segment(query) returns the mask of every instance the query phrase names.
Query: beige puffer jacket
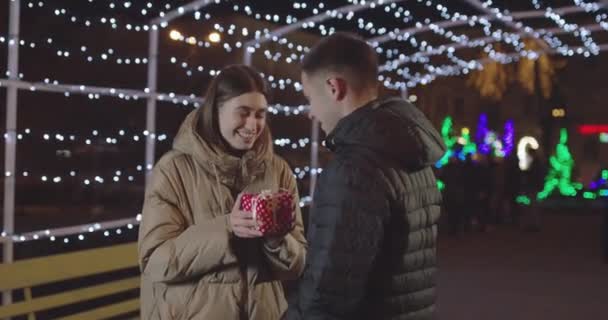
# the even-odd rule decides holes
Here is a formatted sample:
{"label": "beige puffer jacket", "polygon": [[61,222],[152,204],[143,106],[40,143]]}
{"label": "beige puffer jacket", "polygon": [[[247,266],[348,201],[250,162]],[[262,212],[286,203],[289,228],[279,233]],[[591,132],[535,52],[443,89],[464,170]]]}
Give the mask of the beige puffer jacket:
{"label": "beige puffer jacket", "polygon": [[250,151],[241,158],[234,157],[205,142],[196,130],[202,112],[195,110],[184,121],[174,142],[173,149],[162,157],[153,170],[151,182],[147,187],[139,236],[139,261],[142,273],[141,292],[141,319],[196,319],[213,320],[252,319],[267,320],[280,319],[287,307],[280,280],[297,279],[303,271],[306,249],[301,213],[297,205],[295,229],[287,236],[276,251],[266,246],[262,239],[239,239],[232,235],[227,214],[231,211],[237,194],[243,191],[258,192],[267,189],[275,191],[283,187],[298,196],[295,179],[286,162],[273,154],[272,149]]}

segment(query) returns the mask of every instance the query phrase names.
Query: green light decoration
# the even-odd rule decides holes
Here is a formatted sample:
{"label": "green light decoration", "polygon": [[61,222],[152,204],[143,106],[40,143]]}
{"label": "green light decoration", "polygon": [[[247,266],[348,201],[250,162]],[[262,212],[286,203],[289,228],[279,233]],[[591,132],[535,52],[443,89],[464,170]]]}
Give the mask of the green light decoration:
{"label": "green light decoration", "polygon": [[591,192],[587,192],[589,191],[585,192],[584,191],[583,196],[584,198],[590,200],[594,200],[598,197],[597,196],[595,193]]}
{"label": "green light decoration", "polygon": [[477,151],[477,143],[473,142],[471,138],[469,129],[463,127],[461,137],[459,143],[463,145],[461,159],[463,159],[469,154],[475,154]]}
{"label": "green light decoration", "polygon": [[602,179],[607,180],[608,180],[608,170],[602,170],[601,174],[602,178]]}
{"label": "green light decoration", "polygon": [[577,195],[577,190],[582,189],[582,184],[572,182],[571,177],[574,161],[567,145],[568,139],[568,134],[567,129],[563,128],[560,131],[560,140],[556,147],[556,153],[549,158],[550,168],[545,179],[545,184],[543,190],[537,194],[537,199],[541,200],[547,199],[557,188],[562,196],[566,196],[573,197]]}
{"label": "green light decoration", "polygon": [[448,163],[450,158],[454,153],[453,148],[457,141],[457,138],[452,136],[452,132],[453,124],[452,118],[448,116],[444,120],[442,124],[441,133],[445,144],[447,148],[447,150],[443,157],[440,159],[436,165],[436,167],[440,168],[444,166]]}
{"label": "green light decoration", "polygon": [[600,197],[608,197],[608,189],[600,189],[598,193]]}
{"label": "green light decoration", "polygon": [[516,197],[516,203],[519,204],[526,206],[532,205],[531,204],[531,199],[527,196],[523,195],[519,195],[521,196]]}
{"label": "green light decoration", "polygon": [[445,183],[442,181],[438,179],[437,182],[437,186],[439,190],[439,191],[443,191],[445,188]]}
{"label": "green light decoration", "polygon": [[[464,160],[467,154],[475,154],[477,151],[477,144],[471,139],[470,130],[467,128],[462,128],[461,136],[453,136],[453,122],[452,118],[449,116],[444,119],[442,124],[441,133],[443,139],[447,150],[441,159],[436,163],[436,167],[440,168],[448,164],[450,158],[457,155],[462,160]],[[455,153],[454,147],[457,143],[463,146],[462,151],[458,154]]]}

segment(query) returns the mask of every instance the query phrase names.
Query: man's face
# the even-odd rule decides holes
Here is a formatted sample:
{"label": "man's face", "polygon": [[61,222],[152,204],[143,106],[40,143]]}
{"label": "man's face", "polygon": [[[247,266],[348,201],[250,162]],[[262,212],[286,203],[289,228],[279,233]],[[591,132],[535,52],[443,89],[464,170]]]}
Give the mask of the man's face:
{"label": "man's face", "polygon": [[332,94],[332,89],[327,80],[323,74],[317,74],[309,75],[304,72],[301,73],[303,92],[309,102],[310,106],[309,118],[314,119],[319,121],[323,130],[326,134],[330,133],[334,128],[341,117],[340,107]]}

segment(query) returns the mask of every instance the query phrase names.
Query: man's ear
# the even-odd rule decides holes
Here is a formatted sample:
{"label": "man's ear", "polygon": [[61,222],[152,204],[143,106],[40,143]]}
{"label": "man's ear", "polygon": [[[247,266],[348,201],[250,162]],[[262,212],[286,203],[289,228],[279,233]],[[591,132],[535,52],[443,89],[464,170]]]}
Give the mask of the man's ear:
{"label": "man's ear", "polygon": [[348,88],[347,86],[347,82],[342,78],[335,77],[337,78],[330,78],[326,80],[326,86],[329,91],[329,94],[333,97],[335,101],[342,101],[346,96]]}

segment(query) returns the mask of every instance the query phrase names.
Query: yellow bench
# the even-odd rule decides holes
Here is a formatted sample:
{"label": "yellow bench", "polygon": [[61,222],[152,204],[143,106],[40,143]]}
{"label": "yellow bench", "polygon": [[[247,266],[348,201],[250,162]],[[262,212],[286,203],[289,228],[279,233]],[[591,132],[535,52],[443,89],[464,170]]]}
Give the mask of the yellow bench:
{"label": "yellow bench", "polygon": [[[139,288],[140,280],[138,276],[71,290],[39,297],[32,297],[31,288],[56,282],[81,278],[109,272],[129,269],[137,267],[137,250],[135,242],[115,246],[17,261],[9,264],[0,264],[0,291],[23,289],[25,299],[11,304],[0,306],[0,319],[28,314],[28,320],[35,320],[35,313],[42,311],[104,297],[132,290]],[[134,312],[139,311],[139,299],[135,298],[64,317],[62,320],[89,319],[103,319]]]}

